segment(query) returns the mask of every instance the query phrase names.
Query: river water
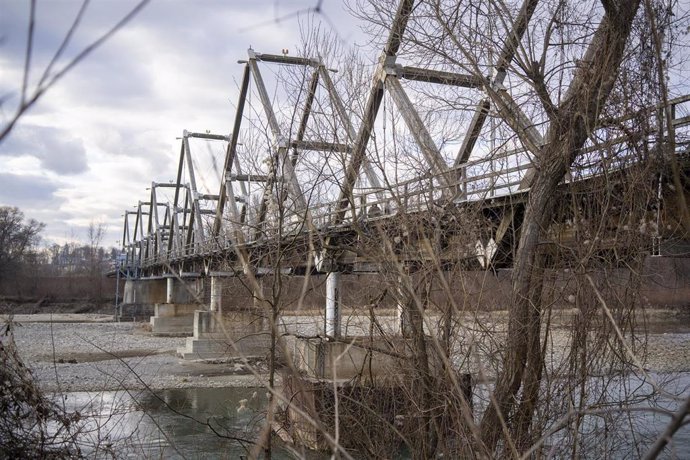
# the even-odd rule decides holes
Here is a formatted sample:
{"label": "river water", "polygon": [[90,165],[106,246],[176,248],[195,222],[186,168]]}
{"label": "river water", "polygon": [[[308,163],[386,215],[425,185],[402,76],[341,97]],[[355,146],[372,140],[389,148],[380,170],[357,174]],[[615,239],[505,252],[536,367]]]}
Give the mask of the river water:
{"label": "river water", "polygon": [[[252,440],[260,427],[267,398],[265,390],[252,388],[188,388],[149,391],[70,392],[61,396],[66,411],[79,411],[83,418],[83,431],[79,437],[81,449],[89,458],[144,458],[239,459],[247,457],[251,444],[243,444],[241,439]],[[589,416],[582,422],[589,427],[592,438],[589,454],[581,452],[586,458],[638,458],[665,427],[669,420],[668,414],[645,410],[651,407],[673,410],[681,403],[669,395],[649,400],[643,396],[653,393],[652,385],[643,379],[629,376],[613,387],[613,392],[625,390],[625,397],[640,396],[638,405],[619,407],[617,412],[628,414],[626,425],[616,424],[616,432],[602,437],[608,418],[597,415]],[[660,458],[690,458],[690,427],[685,426],[673,437],[673,442]],[[541,454],[553,458],[570,457],[571,452],[567,447],[568,441],[560,431],[547,438]],[[657,374],[650,376],[656,381],[664,381],[664,388],[676,395],[687,395],[690,387],[690,373],[675,374],[671,382],[665,382],[665,376]],[[303,458],[307,453],[296,453],[279,444],[274,451],[274,459]],[[329,458],[309,452],[309,458]],[[611,394],[611,402],[620,399],[619,395]],[[618,442],[614,450],[607,442]]]}
{"label": "river water", "polygon": [[[143,458],[238,459],[246,457],[252,446],[247,442],[244,449],[241,439],[254,439],[262,421],[262,413],[267,400],[265,390],[249,388],[188,388],[151,391],[70,392],[63,395],[62,400],[67,411],[79,411],[83,418],[83,428],[79,438],[81,450],[90,458]],[[274,459],[296,458],[288,449],[278,446],[274,453]]]}

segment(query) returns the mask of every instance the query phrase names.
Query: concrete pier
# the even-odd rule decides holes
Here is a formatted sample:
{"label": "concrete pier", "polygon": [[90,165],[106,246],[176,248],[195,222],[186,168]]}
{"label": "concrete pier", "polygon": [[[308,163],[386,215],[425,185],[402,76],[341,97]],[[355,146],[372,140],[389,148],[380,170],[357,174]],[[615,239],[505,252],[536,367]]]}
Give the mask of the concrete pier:
{"label": "concrete pier", "polygon": [[178,349],[178,355],[184,359],[210,359],[228,357],[267,357],[270,344],[270,330],[265,327],[264,312],[251,308],[244,311],[221,312],[217,311],[195,311],[193,321],[193,337],[188,337],[184,348]]}
{"label": "concrete pier", "polygon": [[201,307],[195,303],[182,304],[174,303],[159,303],[154,305],[154,316],[150,317],[151,330],[153,335],[162,336],[188,336],[193,334],[194,313]]}
{"label": "concrete pier", "polygon": [[125,280],[125,285],[123,291],[123,296],[118,313],[118,319],[135,320],[140,320],[144,318],[149,317],[154,313],[155,304],[165,302],[166,290],[166,282],[164,278],[160,277],[150,277],[152,278],[130,279]]}
{"label": "concrete pier", "polygon": [[168,336],[188,336],[193,334],[195,311],[200,309],[203,301],[204,280],[197,273],[183,273],[178,275],[167,275],[164,279],[166,288],[165,303],[155,303],[154,314],[150,320],[153,335]]}
{"label": "concrete pier", "polygon": [[166,280],[162,277],[151,277],[153,278],[126,279],[123,296],[123,304],[148,304],[152,305],[156,303],[163,303],[166,299]]}
{"label": "concrete pier", "polygon": [[[367,440],[376,439],[389,445],[381,444],[382,452],[392,453],[400,446],[400,437],[393,435],[391,426],[395,428],[397,434],[416,429],[419,421],[409,415],[409,382],[405,382],[404,376],[409,372],[410,358],[404,357],[410,345],[401,337],[389,337],[385,340],[366,337],[344,337],[339,341],[331,341],[321,338],[298,338],[293,336],[287,340],[288,355],[294,364],[294,368],[285,370],[282,376],[284,400],[290,402],[284,406],[284,418],[275,427],[275,431],[287,442],[317,450],[329,452],[332,448],[323,432],[332,433],[339,428],[339,444],[348,449],[356,450],[366,446]],[[462,387],[466,400],[472,402],[472,384],[470,374],[458,373],[458,382]],[[338,402],[337,413],[335,406],[336,398]]]}
{"label": "concrete pier", "polygon": [[340,341],[330,341],[324,338],[300,338],[293,336],[288,336],[284,339],[287,356],[301,374],[311,378],[333,380],[347,380],[356,377],[369,381],[376,378],[383,378],[392,374],[401,365],[398,361],[386,352],[392,351],[392,346],[402,346],[402,338],[392,338],[395,340],[373,340],[367,337],[350,337],[344,338]]}

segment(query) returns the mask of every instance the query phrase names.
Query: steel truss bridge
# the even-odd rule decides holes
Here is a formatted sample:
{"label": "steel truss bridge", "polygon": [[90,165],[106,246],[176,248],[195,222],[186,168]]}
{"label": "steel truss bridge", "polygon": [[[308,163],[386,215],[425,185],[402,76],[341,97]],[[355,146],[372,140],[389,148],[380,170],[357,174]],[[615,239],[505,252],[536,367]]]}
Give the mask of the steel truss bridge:
{"label": "steel truss bridge", "polygon": [[[353,112],[338,92],[330,70],[321,59],[259,53],[250,49],[244,64],[232,133],[228,135],[184,131],[181,139],[177,176],[170,183],[152,183],[149,198],[124,214],[123,245],[126,257],[121,266],[131,278],[186,272],[207,272],[229,267],[234,270],[270,270],[266,252],[285,241],[299,242],[289,263],[296,272],[304,266],[330,272],[328,252],[332,248],[358,244],[356,235],[383,227],[401,233],[406,218],[448,214],[475,205],[496,215],[498,220],[478,239],[470,258],[486,266],[496,256],[507,235],[519,227],[515,204],[524,203],[536,168],[539,148],[544,145],[542,132],[503,86],[521,40],[538,1],[527,0],[515,18],[512,29],[503,44],[490,77],[407,66],[396,62],[401,40],[414,1],[403,0],[399,8],[372,79],[363,112],[355,124]],[[474,90],[479,96],[454,160],[449,161],[438,145],[405,86],[416,83]],[[604,122],[591,137],[599,140],[584,146],[564,185],[595,180],[654,160],[653,154],[643,158],[629,147],[630,136],[624,130],[630,117]],[[382,122],[380,115],[385,96],[391,100],[424,162],[415,177],[391,183],[372,156],[371,138]],[[648,119],[649,131],[636,133],[636,142],[646,143],[648,152],[660,152],[673,133],[678,157],[687,165],[690,116],[684,115],[690,96],[684,96],[640,111],[633,116]],[[196,172],[192,142],[196,138],[226,146],[217,193],[202,192]],[[287,110],[277,110],[262,71],[276,66],[294,68],[305,94]],[[482,137],[492,133],[485,127],[492,116],[512,128],[518,141],[488,150],[477,146],[492,144]],[[336,156],[340,161],[319,167],[319,176],[307,178],[298,171],[310,151]],[[263,162],[255,161],[259,153],[240,154],[240,147],[256,134],[256,125],[261,127],[271,149]],[[371,263],[340,250],[338,263],[352,270],[371,270]],[[323,106],[329,107],[330,124],[311,126]],[[337,194],[320,194],[314,182],[329,181]],[[296,130],[279,116],[287,112]],[[247,127],[247,120],[253,112],[258,121]],[[663,117],[670,112],[672,133]]]}

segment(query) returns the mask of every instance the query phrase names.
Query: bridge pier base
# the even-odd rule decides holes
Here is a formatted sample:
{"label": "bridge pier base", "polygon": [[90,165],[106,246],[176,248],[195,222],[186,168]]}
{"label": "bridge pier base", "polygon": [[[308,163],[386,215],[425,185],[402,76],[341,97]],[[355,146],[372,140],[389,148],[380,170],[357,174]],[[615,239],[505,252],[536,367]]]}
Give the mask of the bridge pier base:
{"label": "bridge pier base", "polygon": [[150,319],[152,334],[162,336],[184,336],[192,335],[194,322],[194,312],[199,309],[203,296],[203,279],[196,274],[181,274],[180,276],[174,275],[168,275],[165,279],[166,292],[165,303],[156,303],[154,307],[154,315]]}
{"label": "bridge pier base", "polygon": [[120,306],[119,319],[140,319],[149,316],[153,313],[155,304],[161,302],[165,301],[166,291],[165,279],[161,278],[144,278],[140,279],[126,279],[123,295],[123,300]]}
{"label": "bridge pier base", "polygon": [[[294,368],[286,369],[282,376],[284,400],[289,402],[284,406],[284,418],[274,425],[274,430],[285,441],[314,450],[329,451],[331,447],[322,432],[334,433],[337,423],[341,427],[339,441],[342,447],[356,450],[365,447],[368,441],[390,442],[390,446],[382,446],[381,452],[395,452],[400,446],[399,432],[409,429],[416,430],[419,424],[406,416],[409,412],[409,383],[399,377],[409,371],[410,361],[404,357],[409,347],[408,339],[402,337],[374,338],[364,336],[348,337],[341,341],[332,341],[325,338],[300,338],[288,335],[285,340],[287,356],[294,364]],[[458,379],[469,402],[472,396],[471,378],[469,374],[459,374]],[[319,420],[322,424],[319,430],[311,420]],[[337,422],[334,401],[338,399],[338,418]],[[458,433],[447,433],[452,436]]]}
{"label": "bridge pier base", "polygon": [[265,326],[264,318],[262,313],[253,309],[248,309],[244,311],[234,311],[226,312],[198,310],[194,312],[193,327],[193,337],[188,337],[184,348],[178,349],[177,354],[184,359],[210,359],[228,357],[262,357],[267,356],[270,345],[270,331]]}

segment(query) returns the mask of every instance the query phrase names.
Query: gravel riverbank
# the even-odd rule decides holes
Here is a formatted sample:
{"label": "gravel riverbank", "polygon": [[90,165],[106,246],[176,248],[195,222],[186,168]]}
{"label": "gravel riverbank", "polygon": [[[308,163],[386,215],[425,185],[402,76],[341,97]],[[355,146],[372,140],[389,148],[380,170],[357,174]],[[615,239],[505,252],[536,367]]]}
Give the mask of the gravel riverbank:
{"label": "gravel riverbank", "polygon": [[[261,371],[261,365],[250,366],[238,360],[228,360],[219,362],[185,361],[176,356],[177,349],[183,346],[186,339],[177,337],[154,337],[147,330],[145,323],[120,323],[109,321],[107,315],[73,315],[66,316],[54,315],[44,318],[38,315],[22,315],[14,318],[14,337],[20,354],[44,390],[60,392],[69,391],[90,391],[144,388],[148,386],[153,389],[219,387],[248,387],[261,385],[266,379],[266,374],[253,374],[250,369]],[[685,321],[669,321],[667,315],[659,315],[659,320],[651,323],[647,344],[648,356],[644,364],[649,370],[660,373],[677,372],[690,372],[690,325]],[[301,317],[293,326],[301,332],[317,333],[319,317]],[[566,341],[567,331],[561,328],[554,333],[555,342]]]}
{"label": "gravel riverbank", "polygon": [[208,387],[244,387],[261,385],[261,378],[254,377],[243,363],[229,362],[213,364],[180,360],[176,355],[177,348],[183,346],[186,338],[168,337],[154,337],[147,332],[141,323],[91,322],[19,322],[15,324],[14,335],[18,351],[37,379],[42,389],[49,392],[119,390],[123,388],[134,389],[148,387],[154,389]]}

